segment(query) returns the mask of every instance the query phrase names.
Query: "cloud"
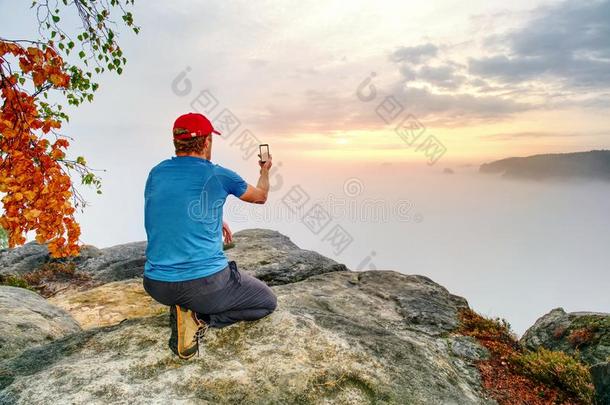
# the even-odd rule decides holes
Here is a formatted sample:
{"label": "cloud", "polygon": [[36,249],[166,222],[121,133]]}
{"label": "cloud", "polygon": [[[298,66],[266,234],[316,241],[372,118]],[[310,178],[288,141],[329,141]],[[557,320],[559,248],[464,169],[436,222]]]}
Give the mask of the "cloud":
{"label": "cloud", "polygon": [[517,82],[533,78],[539,78],[548,71],[548,62],[541,58],[510,58],[505,55],[496,55],[494,56],[477,59],[470,59],[469,69],[472,74],[488,78],[497,79],[508,82]]}
{"label": "cloud", "polygon": [[403,47],[394,52],[390,56],[390,60],[398,64],[401,75],[407,81],[416,81],[425,82],[436,87],[449,90],[457,88],[468,79],[461,73],[465,70],[465,66],[449,61],[432,62],[428,63],[431,57],[437,55],[438,48],[431,44],[427,44],[410,47]]}
{"label": "cloud", "polygon": [[576,131],[572,132],[560,131],[555,132],[535,131],[510,132],[502,133],[497,133],[481,135],[478,137],[482,140],[493,141],[531,141],[537,139],[551,140],[555,139],[556,140],[568,138],[573,138],[577,137],[582,138],[608,137],[608,130],[598,130],[596,131]]}
{"label": "cloud", "polygon": [[[487,93],[499,89],[492,86],[482,78],[472,76],[468,71],[468,66],[451,60],[437,52],[441,48],[430,44],[409,47],[403,47],[391,54],[389,59],[395,62],[401,75],[400,80],[392,85],[388,92],[394,95],[402,102],[408,105],[409,111],[422,118],[427,117],[439,125],[455,126],[466,121],[497,119],[518,112],[525,111],[533,107],[527,103],[517,101],[508,97]],[[433,54],[436,58],[435,62],[430,59]],[[425,60],[430,60],[430,63],[421,63]]]}
{"label": "cloud", "polygon": [[267,60],[257,58],[254,58],[247,60],[247,62],[252,69],[256,69],[265,68],[269,65],[269,61]]}
{"label": "cloud", "polygon": [[507,51],[479,58],[472,58],[469,62],[470,73],[480,76],[508,83],[546,79],[561,81],[564,86],[575,88],[585,87],[610,88],[610,0],[588,2],[566,2],[534,10],[530,19],[520,28],[489,41],[503,46]]}
{"label": "cloud", "polygon": [[406,81],[413,81],[418,77],[418,73],[417,70],[410,65],[408,64],[402,64],[399,66],[399,70],[401,74]]}
{"label": "cloud", "polygon": [[497,96],[481,96],[465,93],[437,93],[429,89],[412,87],[408,85],[399,85],[396,92],[401,100],[406,100],[409,109],[423,118],[427,116],[436,120],[438,124],[450,125],[464,123],[464,119],[477,120],[495,119],[518,112],[527,111],[533,107],[529,104],[515,101],[511,99]]}
{"label": "cloud", "polygon": [[457,72],[455,67],[450,65],[443,65],[441,66],[424,66],[419,69],[417,76],[418,78],[441,88],[448,89],[455,89],[465,82],[466,78]]}
{"label": "cloud", "polygon": [[[610,86],[610,0],[587,2],[567,2],[537,8],[529,12],[524,23],[501,34],[490,33],[478,38],[481,48],[470,43],[459,49],[460,45],[427,42],[419,45],[400,47],[390,54],[389,59],[396,64],[401,76],[394,89],[420,114],[445,123],[451,123],[458,119],[477,120],[498,119],[529,110],[570,107],[607,108],[607,91]],[[541,136],[528,133],[528,137]]]}
{"label": "cloud", "polygon": [[329,89],[320,90],[309,89],[296,93],[289,93],[281,97],[275,97],[273,101],[257,108],[248,111],[242,119],[258,131],[288,134],[289,133],[331,133],[337,131],[346,131],[361,128],[379,129],[383,123],[374,113],[374,105],[368,106],[357,99],[353,92],[345,92]]}
{"label": "cloud", "polygon": [[437,55],[438,50],[437,46],[430,43],[420,45],[407,47],[400,47],[390,55],[390,59],[394,62],[404,62],[414,64],[419,64],[424,62]]}
{"label": "cloud", "polygon": [[505,133],[501,133],[482,135],[479,138],[492,141],[510,141],[514,140],[535,139],[548,139],[557,138],[572,137],[577,135],[574,133],[559,133],[539,132],[523,132]]}

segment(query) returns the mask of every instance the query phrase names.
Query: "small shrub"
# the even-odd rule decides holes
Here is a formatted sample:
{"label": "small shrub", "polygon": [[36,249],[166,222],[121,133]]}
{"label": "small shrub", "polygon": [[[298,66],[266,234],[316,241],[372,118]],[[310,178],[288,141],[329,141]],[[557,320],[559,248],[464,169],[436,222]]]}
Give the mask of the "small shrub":
{"label": "small shrub", "polygon": [[486,318],[469,309],[465,309],[460,311],[459,317],[461,322],[460,327],[461,331],[467,331],[469,335],[482,335],[486,336],[490,335],[501,336],[509,336],[511,335],[509,323],[506,320],[497,318],[493,319]]}
{"label": "small shrub", "polygon": [[558,388],[565,392],[573,395],[577,398],[585,403],[592,403],[594,396],[594,390],[588,368],[573,357],[563,352],[548,350],[540,347],[537,351],[530,351],[522,353],[516,353],[511,360],[518,368],[522,373],[540,382],[550,386]]}
{"label": "small shrub", "polygon": [[67,262],[54,261],[45,263],[36,270],[26,274],[21,277],[23,281],[29,285],[31,289],[36,291],[44,297],[50,297],[55,291],[54,285],[68,283],[74,285],[84,285],[91,281],[91,276],[87,273],[76,271],[76,265],[72,262]]}
{"label": "small shrub", "polygon": [[593,330],[587,326],[582,328],[576,329],[571,332],[567,338],[572,347],[577,348],[585,344],[591,343],[595,335]]}
{"label": "small shrub", "polygon": [[496,349],[504,349],[503,346],[508,346],[510,349],[516,345],[516,339],[510,328],[510,324],[506,320],[498,318],[494,319],[489,319],[484,317],[469,309],[460,310],[459,316],[460,322],[460,326],[457,332],[463,335],[471,336],[479,340],[486,342],[485,346],[492,351]]}
{"label": "small shrub", "polygon": [[65,263],[63,262],[49,262],[44,264],[37,270],[25,275],[24,278],[30,285],[39,285],[46,281],[65,281],[87,277],[84,274],[76,273],[76,267],[74,263],[70,262]]}
{"label": "small shrub", "polygon": [[0,275],[0,285],[3,285],[17,287],[26,289],[33,290],[33,289],[25,279],[21,277],[14,275],[10,274],[8,275]]}

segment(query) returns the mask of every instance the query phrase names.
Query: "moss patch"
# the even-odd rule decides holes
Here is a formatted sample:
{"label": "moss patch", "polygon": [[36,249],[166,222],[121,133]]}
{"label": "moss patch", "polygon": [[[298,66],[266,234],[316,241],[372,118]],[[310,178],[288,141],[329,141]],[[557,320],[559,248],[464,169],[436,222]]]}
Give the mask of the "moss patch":
{"label": "moss patch", "polygon": [[6,275],[0,275],[0,285],[10,286],[15,287],[27,289],[34,291],[36,291],[24,278],[13,274]]}

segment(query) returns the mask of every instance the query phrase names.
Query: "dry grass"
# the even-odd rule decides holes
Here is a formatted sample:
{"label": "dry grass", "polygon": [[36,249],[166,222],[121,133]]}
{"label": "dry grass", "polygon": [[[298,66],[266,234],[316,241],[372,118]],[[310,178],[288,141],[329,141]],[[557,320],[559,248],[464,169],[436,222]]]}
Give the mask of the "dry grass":
{"label": "dry grass", "polygon": [[477,366],[481,374],[484,386],[492,398],[502,405],[592,404],[594,392],[589,369],[576,359],[562,352],[555,352],[544,349],[540,349],[534,352],[524,350],[518,343],[507,322],[497,319],[487,319],[469,309],[460,312],[461,324],[457,332],[461,334],[474,337],[489,350],[491,355],[489,359],[478,362]]}
{"label": "dry grass", "polygon": [[67,284],[79,286],[92,283],[92,277],[87,273],[77,271],[74,263],[70,262],[49,262],[44,264],[38,269],[32,272],[26,274],[22,277],[24,281],[44,297],[52,296],[56,291],[53,284]]}

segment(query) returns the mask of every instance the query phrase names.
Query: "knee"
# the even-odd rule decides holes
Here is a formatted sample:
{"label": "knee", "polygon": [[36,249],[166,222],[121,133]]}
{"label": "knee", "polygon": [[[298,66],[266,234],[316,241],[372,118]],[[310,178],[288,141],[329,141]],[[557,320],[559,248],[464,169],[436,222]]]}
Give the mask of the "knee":
{"label": "knee", "polygon": [[269,290],[269,294],[268,303],[267,307],[269,311],[269,313],[274,312],[277,307],[277,298],[273,291],[270,288]]}

